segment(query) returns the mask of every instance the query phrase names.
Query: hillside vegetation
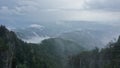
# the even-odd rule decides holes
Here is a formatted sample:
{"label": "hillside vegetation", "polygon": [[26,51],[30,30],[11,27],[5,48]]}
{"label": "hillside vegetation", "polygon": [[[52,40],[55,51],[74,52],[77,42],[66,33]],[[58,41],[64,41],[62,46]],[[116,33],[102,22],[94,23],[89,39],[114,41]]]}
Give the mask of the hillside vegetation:
{"label": "hillside vegetation", "polygon": [[83,44],[81,45],[74,42],[70,40],[67,40],[63,38],[53,38],[47,39],[38,44],[28,43],[24,42],[18,38],[17,38],[16,34],[12,31],[7,30],[5,26],[0,26],[0,68],[120,68],[120,36],[118,40],[118,41],[114,43],[110,43],[106,48],[101,49],[97,48],[97,47],[92,50],[85,50],[87,49],[82,46],[84,46]]}

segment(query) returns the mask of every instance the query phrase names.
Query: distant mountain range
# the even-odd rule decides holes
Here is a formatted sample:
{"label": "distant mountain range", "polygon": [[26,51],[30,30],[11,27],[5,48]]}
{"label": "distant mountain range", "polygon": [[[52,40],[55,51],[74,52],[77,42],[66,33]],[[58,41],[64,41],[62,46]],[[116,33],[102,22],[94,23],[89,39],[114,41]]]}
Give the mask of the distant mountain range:
{"label": "distant mountain range", "polygon": [[[103,46],[105,45],[110,41],[115,39],[113,38],[117,38],[120,32],[118,28],[119,28],[118,26],[103,24],[98,24],[93,22],[81,21],[62,21],[60,22],[56,22],[56,24],[48,24],[43,26],[43,28],[28,27],[24,28],[15,29],[12,31],[16,31],[15,32],[19,38],[27,42],[32,43],[40,43],[42,40],[50,38],[59,38],[57,37],[69,40],[76,41],[78,44],[81,40],[81,42],[83,42],[83,40],[85,45],[83,46],[87,46],[89,44],[91,46],[105,47]],[[90,42],[92,43],[88,43],[88,41]],[[85,38],[85,41],[84,40]]]}

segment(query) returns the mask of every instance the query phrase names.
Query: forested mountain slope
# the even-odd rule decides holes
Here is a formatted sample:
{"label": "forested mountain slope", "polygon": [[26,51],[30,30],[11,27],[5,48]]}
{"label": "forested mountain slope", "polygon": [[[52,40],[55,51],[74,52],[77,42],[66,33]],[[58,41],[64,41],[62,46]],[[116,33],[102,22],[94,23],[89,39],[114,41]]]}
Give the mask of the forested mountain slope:
{"label": "forested mountain slope", "polygon": [[107,47],[100,50],[101,49],[96,48],[90,51],[85,51],[81,52],[77,55],[75,56],[71,56],[69,60],[69,62],[70,68],[120,68],[120,37],[119,37],[117,42],[113,42],[109,43],[109,45]]}
{"label": "forested mountain slope", "polygon": [[65,40],[60,38],[53,38],[42,41],[42,43],[38,44],[26,43],[19,39],[17,37],[14,32],[10,31],[5,28],[5,26],[0,26],[0,68],[66,68],[68,64],[68,57],[72,55],[75,55],[84,50],[85,50],[81,45],[77,44],[74,42],[69,40]]}

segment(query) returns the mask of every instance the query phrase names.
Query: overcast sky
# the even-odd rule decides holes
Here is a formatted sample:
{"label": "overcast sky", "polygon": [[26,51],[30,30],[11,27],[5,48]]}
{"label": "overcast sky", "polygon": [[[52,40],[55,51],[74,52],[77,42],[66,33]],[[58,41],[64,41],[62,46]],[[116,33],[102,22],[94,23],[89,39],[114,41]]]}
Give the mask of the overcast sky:
{"label": "overcast sky", "polygon": [[40,23],[46,21],[52,22],[53,21],[73,20],[80,20],[89,21],[110,22],[108,21],[113,22],[120,21],[120,0],[0,0],[0,24],[7,23],[12,23],[17,24],[21,22],[21,23],[40,22]]}

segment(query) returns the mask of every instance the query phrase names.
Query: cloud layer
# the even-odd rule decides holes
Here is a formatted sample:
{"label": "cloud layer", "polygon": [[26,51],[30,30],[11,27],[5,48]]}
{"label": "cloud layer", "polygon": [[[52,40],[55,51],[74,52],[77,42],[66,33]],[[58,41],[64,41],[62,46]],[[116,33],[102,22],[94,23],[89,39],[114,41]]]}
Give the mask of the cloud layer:
{"label": "cloud layer", "polygon": [[0,20],[11,20],[13,22],[19,22],[17,21],[24,22],[35,22],[48,21],[52,21],[69,20],[79,20],[96,21],[119,21],[120,19],[120,8],[119,3],[120,5],[120,0],[0,0]]}

